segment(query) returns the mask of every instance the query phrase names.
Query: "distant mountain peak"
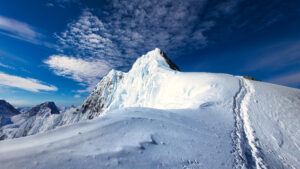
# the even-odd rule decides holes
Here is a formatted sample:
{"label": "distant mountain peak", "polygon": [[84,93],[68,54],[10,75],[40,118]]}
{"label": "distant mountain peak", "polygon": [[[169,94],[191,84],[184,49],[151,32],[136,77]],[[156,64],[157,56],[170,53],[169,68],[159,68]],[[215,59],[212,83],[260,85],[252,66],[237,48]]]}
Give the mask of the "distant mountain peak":
{"label": "distant mountain peak", "polygon": [[10,118],[15,115],[19,114],[21,113],[10,104],[4,100],[0,100],[0,127],[4,126],[2,125],[10,124],[11,122]]}
{"label": "distant mountain peak", "polygon": [[57,107],[54,102],[50,101],[46,101],[48,102],[45,102],[32,108],[32,109],[27,112],[27,113],[29,116],[33,116],[39,114],[43,113],[40,111],[47,108],[50,109],[50,113],[53,114],[59,114],[59,111]]}
{"label": "distant mountain peak", "polygon": [[21,113],[11,105],[11,104],[4,100],[0,100],[0,114],[6,113],[10,113],[14,115],[17,114]]}

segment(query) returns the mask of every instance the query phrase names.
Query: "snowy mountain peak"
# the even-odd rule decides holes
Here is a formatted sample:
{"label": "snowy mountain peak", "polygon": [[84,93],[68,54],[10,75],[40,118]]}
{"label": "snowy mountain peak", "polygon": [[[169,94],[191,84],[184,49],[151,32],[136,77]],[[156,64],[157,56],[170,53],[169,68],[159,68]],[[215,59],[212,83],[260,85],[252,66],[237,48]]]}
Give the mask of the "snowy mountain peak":
{"label": "snowy mountain peak", "polygon": [[17,110],[10,104],[4,100],[0,100],[0,114],[8,113],[14,115],[21,113]]}
{"label": "snowy mountain peak", "polygon": [[174,70],[179,71],[179,69],[177,65],[170,60],[167,56],[165,52],[158,48],[157,48],[153,50],[144,55],[137,59],[135,63],[133,65],[131,71],[145,69],[150,72],[156,71],[157,69],[161,69]]}
{"label": "snowy mountain peak", "polygon": [[39,115],[40,115],[44,114],[46,112],[50,112],[52,114],[59,114],[59,111],[54,102],[47,102],[43,103],[34,107],[26,113],[30,116]]}
{"label": "snowy mountain peak", "polygon": [[21,113],[17,110],[10,104],[4,100],[0,100],[0,127],[4,125],[12,123],[11,122],[10,117],[16,115]]}
{"label": "snowy mountain peak", "polygon": [[[140,97],[142,100],[145,95],[149,95],[146,88],[154,85],[150,82],[156,83],[154,79],[157,77],[157,73],[160,72],[179,71],[178,66],[174,63],[167,57],[166,53],[161,50],[156,48],[136,60],[131,69],[128,73],[126,73],[112,69],[97,85],[94,90],[84,102],[80,110],[76,112],[78,121],[79,120],[88,119],[92,119],[104,113],[109,110],[115,109],[119,107],[124,107],[123,103],[119,102],[122,96],[127,94],[126,90],[132,87],[133,89],[140,88],[139,92],[144,92],[143,96],[135,92],[138,90],[131,90],[133,96]],[[134,103],[130,103],[130,106],[140,102],[135,99]],[[132,101],[130,98],[128,101]]]}
{"label": "snowy mountain peak", "polygon": [[114,75],[118,73],[116,72],[121,72],[114,69],[111,69],[107,75],[106,74],[106,78],[108,75],[109,77],[116,76]]}
{"label": "snowy mountain peak", "polygon": [[60,121],[63,116],[60,113],[54,102],[45,102],[32,108],[28,111],[14,116],[12,116],[8,119],[13,123],[9,123],[1,128],[0,129],[0,140],[7,139],[22,137],[46,131],[52,129],[56,126],[58,126]]}
{"label": "snowy mountain peak", "polygon": [[[128,73],[112,70],[99,82],[94,90],[79,109],[74,108],[58,114],[57,108],[53,102],[47,102],[32,108],[33,117],[22,113],[8,118],[13,123],[4,125],[0,129],[0,140],[32,135],[56,128],[56,130],[50,132],[29,137],[0,142],[0,158],[1,168],[225,168],[255,168],[259,169],[270,168],[299,168],[300,146],[300,105],[300,90],[280,86],[252,80],[226,74],[187,72],[173,71],[178,70],[160,49],[156,49],[138,59]],[[91,121],[57,128],[60,126],[100,117]]]}
{"label": "snowy mountain peak", "polygon": [[80,113],[81,113],[83,119],[91,119],[97,116],[98,116],[110,105],[118,85],[123,78],[125,73],[112,69],[97,85],[94,90],[86,100],[85,100]]}

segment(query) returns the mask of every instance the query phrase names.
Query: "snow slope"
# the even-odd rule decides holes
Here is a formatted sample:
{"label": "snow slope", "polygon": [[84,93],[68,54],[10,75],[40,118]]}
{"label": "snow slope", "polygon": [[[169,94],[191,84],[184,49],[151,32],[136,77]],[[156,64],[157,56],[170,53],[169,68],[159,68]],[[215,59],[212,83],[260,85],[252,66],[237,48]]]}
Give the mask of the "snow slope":
{"label": "snow slope", "polygon": [[211,109],[208,107],[204,107],[198,110],[162,110],[146,108],[128,108],[110,112],[104,117],[59,128],[50,132],[16,139],[3,141],[0,145],[0,162],[2,168],[111,168],[232,168],[233,158],[230,152],[232,147],[230,136],[232,124],[226,114],[215,110],[221,111],[221,107]]}
{"label": "snow slope", "polygon": [[108,74],[108,75],[103,78],[97,85],[93,92],[90,95],[84,102],[82,106],[82,109],[78,112],[81,116],[80,119],[93,119],[94,117],[98,117],[102,112],[106,110],[106,109],[111,103],[111,102],[114,98],[115,92],[118,87],[118,86],[124,75],[124,73],[113,69]]}
{"label": "snow slope", "polygon": [[[61,114],[55,121],[60,123],[47,126],[55,126],[53,130],[31,136],[9,140],[0,141],[0,168],[277,168],[299,168],[300,146],[300,90],[246,79],[225,74],[199,73],[186,73],[177,71],[175,67],[158,48],[137,59],[129,73],[112,71],[99,83],[80,109]],[[72,124],[67,126],[57,127],[65,124]]]}
{"label": "snow slope", "polygon": [[250,94],[247,106],[245,106],[248,116],[249,127],[252,128],[253,140],[253,144],[259,148],[260,152],[256,154],[261,157],[261,159],[265,165],[269,165],[269,168],[300,168],[300,90],[261,82],[247,81],[246,87]]}

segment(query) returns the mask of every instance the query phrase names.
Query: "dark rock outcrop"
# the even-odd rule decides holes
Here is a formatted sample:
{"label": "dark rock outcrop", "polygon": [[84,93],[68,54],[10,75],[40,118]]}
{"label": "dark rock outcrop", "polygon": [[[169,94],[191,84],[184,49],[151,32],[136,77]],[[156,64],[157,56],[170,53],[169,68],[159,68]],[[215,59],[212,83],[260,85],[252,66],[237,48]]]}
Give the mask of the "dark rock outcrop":
{"label": "dark rock outcrop", "polygon": [[171,69],[178,71],[180,71],[179,67],[173,62],[168,58],[165,52],[161,51],[161,53],[167,63]]}
{"label": "dark rock outcrop", "polygon": [[243,78],[250,80],[259,81],[261,81],[257,79],[250,76],[243,76]]}

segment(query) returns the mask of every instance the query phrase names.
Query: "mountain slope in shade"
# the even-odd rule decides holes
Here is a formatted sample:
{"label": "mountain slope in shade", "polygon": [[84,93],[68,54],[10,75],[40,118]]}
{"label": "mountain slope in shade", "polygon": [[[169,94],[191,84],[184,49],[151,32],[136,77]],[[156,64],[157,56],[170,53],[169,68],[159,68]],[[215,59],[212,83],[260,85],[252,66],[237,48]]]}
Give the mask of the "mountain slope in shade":
{"label": "mountain slope in shade", "polygon": [[103,78],[100,83],[99,82],[94,90],[87,99],[83,102],[81,113],[84,115],[86,115],[88,119],[93,119],[94,117],[98,117],[111,103],[113,99],[114,93],[118,87],[118,85],[122,79],[124,75],[124,73],[119,71],[113,70],[111,70],[108,74],[108,75]]}
{"label": "mountain slope in shade", "polygon": [[0,127],[11,123],[11,122],[10,118],[15,115],[19,114],[20,112],[16,109],[10,104],[4,100],[0,100]]}
{"label": "mountain slope in shade", "polygon": [[43,121],[43,131],[47,131],[49,126],[54,127],[69,124],[41,134],[10,140],[0,141],[0,161],[2,168],[223,168],[298,168],[300,164],[300,148],[300,90],[246,79],[225,74],[203,73],[185,73],[179,71],[167,61],[160,49],[156,49],[137,59],[129,73],[113,71],[99,83],[80,109],[59,114],[51,114],[45,124]]}

